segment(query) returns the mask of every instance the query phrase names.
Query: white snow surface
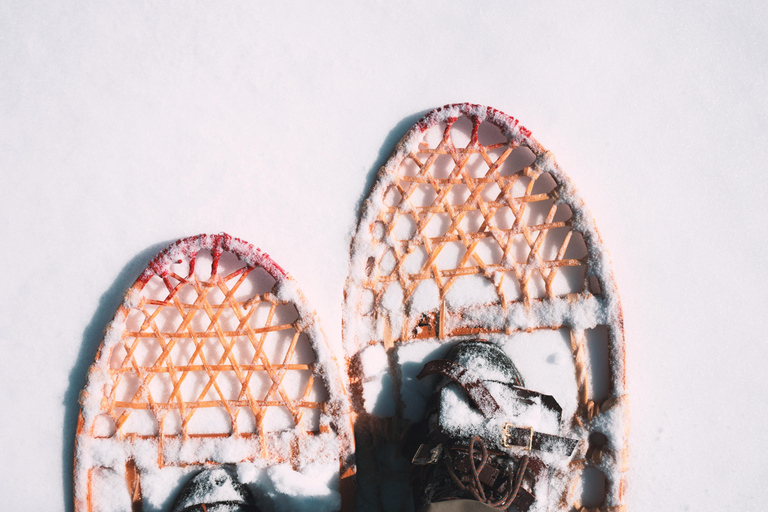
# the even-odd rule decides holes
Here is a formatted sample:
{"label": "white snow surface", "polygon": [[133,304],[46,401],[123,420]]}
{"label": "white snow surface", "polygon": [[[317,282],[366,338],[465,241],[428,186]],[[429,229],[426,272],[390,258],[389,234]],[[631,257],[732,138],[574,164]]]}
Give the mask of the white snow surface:
{"label": "white snow surface", "polygon": [[480,6],[457,1],[297,3],[206,2],[124,3],[110,1],[76,4],[9,0],[0,16],[0,195],[3,289],[0,299],[0,342],[4,364],[0,377],[0,477],[8,510],[72,510],[72,455],[80,392],[100,340],[125,291],[156,252],[182,236],[223,231],[255,243],[291,272],[318,313],[336,356],[341,356],[342,296],[358,203],[404,131],[425,111],[449,102],[470,101],[493,106],[517,118],[556,156],[594,215],[611,258],[623,305],[631,411],[628,503],[631,511],[762,511],[768,498],[768,470],[760,454],[768,452],[765,360],[768,224],[764,164],[768,159],[768,74],[765,2],[580,2],[514,3],[492,0]]}

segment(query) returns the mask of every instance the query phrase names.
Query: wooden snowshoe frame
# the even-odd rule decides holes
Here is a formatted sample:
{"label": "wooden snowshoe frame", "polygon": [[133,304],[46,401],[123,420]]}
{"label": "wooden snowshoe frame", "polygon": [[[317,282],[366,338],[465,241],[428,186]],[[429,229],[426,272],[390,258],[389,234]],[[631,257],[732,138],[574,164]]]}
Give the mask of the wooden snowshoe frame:
{"label": "wooden snowshoe frame", "polygon": [[134,510],[141,509],[141,469],[191,465],[257,462],[262,465],[290,463],[296,468],[315,459],[337,458],[341,464],[343,494],[352,481],[354,447],[348,401],[339,370],[313,312],[290,276],[264,253],[241,240],[224,235],[202,235],[180,240],[159,254],[126,293],[124,301],[108,327],[81,398],[82,407],[77,432],[75,463],[75,500],[77,512],[98,509],[93,487],[94,472],[107,471],[123,477]]}
{"label": "wooden snowshoe frame", "polygon": [[[624,510],[624,477],[627,466],[627,401],[625,387],[624,337],[621,307],[608,258],[593,220],[580,197],[553,158],[516,119],[490,107],[456,103],[429,112],[404,136],[379,174],[366,201],[352,245],[351,269],[345,292],[344,344],[349,358],[349,374],[358,439],[399,438],[408,423],[402,421],[404,405],[396,352],[399,347],[425,338],[447,342],[462,337],[529,332],[540,329],[568,329],[578,388],[578,409],[568,428],[583,441],[570,464],[570,473],[557,476],[565,482],[563,493],[549,498],[556,510],[581,509],[576,491],[582,469],[593,466],[605,474],[606,492],[599,511]],[[365,374],[363,352],[378,345],[386,349],[396,412],[391,418],[375,417],[366,406],[363,389],[371,378]],[[608,330],[609,396],[597,403],[590,399],[590,376],[585,351],[585,331],[599,326]],[[465,291],[475,286],[482,290],[482,298],[467,301]],[[360,450],[357,457],[361,471],[370,455]],[[382,394],[390,392],[384,382]]]}

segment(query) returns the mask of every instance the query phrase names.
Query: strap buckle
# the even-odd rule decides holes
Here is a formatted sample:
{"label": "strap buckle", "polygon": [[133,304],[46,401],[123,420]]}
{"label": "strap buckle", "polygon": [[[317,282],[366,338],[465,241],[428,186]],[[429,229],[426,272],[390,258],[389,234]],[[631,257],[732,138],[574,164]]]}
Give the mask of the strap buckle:
{"label": "strap buckle", "polygon": [[419,465],[423,465],[436,464],[443,452],[443,445],[441,444],[431,448],[426,444],[421,444],[419,447],[412,460],[412,464]]}
{"label": "strap buckle", "polygon": [[[519,446],[524,446],[527,451],[532,451],[534,432],[533,427],[527,426],[528,427],[517,426],[508,422],[503,424],[501,436],[501,443],[503,447],[508,448]],[[510,440],[515,430],[528,430],[527,443],[524,445],[515,444]]]}

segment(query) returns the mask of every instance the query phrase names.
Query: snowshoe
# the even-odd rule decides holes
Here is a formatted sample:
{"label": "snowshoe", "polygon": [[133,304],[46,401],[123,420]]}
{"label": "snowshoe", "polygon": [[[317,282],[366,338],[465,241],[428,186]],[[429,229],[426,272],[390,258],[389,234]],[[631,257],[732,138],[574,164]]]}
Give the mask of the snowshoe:
{"label": "snowshoe", "polygon": [[[345,290],[344,346],[349,358],[349,380],[356,420],[358,504],[369,511],[467,510],[471,507],[513,511],[624,510],[627,414],[622,313],[608,258],[592,218],[577,193],[554,159],[517,120],[489,107],[456,103],[431,111],[407,132],[381,170],[366,201],[351,246],[350,272]],[[444,461],[453,460],[453,478]]]}
{"label": "snowshoe", "polygon": [[[354,446],[348,400],[340,372],[315,315],[291,277],[264,253],[244,241],[222,234],[184,238],[160,253],[148,266],[127,293],[105,335],[83,390],[75,453],[75,511],[128,510],[169,510],[183,479],[206,468],[227,467],[237,475],[237,480],[253,490],[260,508],[266,512],[291,510],[296,500],[313,502],[314,510],[331,512],[351,508]],[[226,471],[202,473],[213,481],[234,489]]]}

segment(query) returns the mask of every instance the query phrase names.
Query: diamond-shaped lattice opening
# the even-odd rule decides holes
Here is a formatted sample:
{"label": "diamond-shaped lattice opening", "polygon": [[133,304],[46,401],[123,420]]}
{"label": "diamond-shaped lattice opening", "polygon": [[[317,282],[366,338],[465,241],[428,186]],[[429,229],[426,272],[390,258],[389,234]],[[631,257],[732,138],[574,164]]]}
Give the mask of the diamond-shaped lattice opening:
{"label": "diamond-shaped lattice opening", "polygon": [[178,310],[172,305],[161,307],[154,319],[154,323],[161,332],[175,332],[181,324],[183,319]]}
{"label": "diamond-shaped lattice opening", "polygon": [[258,329],[265,326],[270,316],[273,306],[270,302],[261,302],[252,305],[250,308],[251,312],[248,323],[254,329]]}
{"label": "diamond-shaped lattice opening", "polygon": [[506,301],[511,302],[517,301],[522,299],[522,295],[519,282],[513,271],[505,271],[503,274],[503,278],[501,282],[501,290],[503,291]]}
{"label": "diamond-shaped lattice opening", "polygon": [[524,236],[521,234],[512,237],[509,243],[510,247],[508,254],[510,256],[518,263],[526,263],[530,252],[530,247]]}
{"label": "diamond-shaped lattice opening", "polygon": [[532,165],[536,158],[534,153],[528,148],[524,146],[519,146],[513,150],[499,168],[499,174],[503,176],[512,175]]}
{"label": "diamond-shaped lattice opening", "polygon": [[239,302],[245,302],[254,296],[270,292],[274,286],[276,280],[266,271],[260,267],[256,267],[251,270],[235,292],[233,298]]}
{"label": "diamond-shaped lattice opening", "polygon": [[224,400],[236,400],[240,397],[241,385],[234,371],[221,371],[216,378],[216,383],[221,393],[221,398]]}
{"label": "diamond-shaped lattice opening", "polygon": [[552,281],[552,291],[554,296],[562,296],[571,293],[578,293],[584,290],[586,266],[582,265],[568,266],[559,267]]}
{"label": "diamond-shaped lattice opening", "polygon": [[554,202],[553,198],[544,200],[528,202],[523,213],[523,220],[527,226],[531,227],[544,224]]}
{"label": "diamond-shaped lattice opening", "polygon": [[470,193],[468,188],[464,183],[452,185],[445,197],[448,204],[453,205],[463,205],[469,197]]}
{"label": "diamond-shaped lattice opening", "polygon": [[400,166],[399,170],[401,176],[410,177],[416,177],[421,167],[414,159],[409,156],[404,159]]}
{"label": "diamond-shaped lattice opening", "polygon": [[163,300],[168,296],[168,290],[161,277],[156,276],[152,276],[145,285],[142,290],[142,295],[148,299]]}
{"label": "diamond-shaped lattice opening", "polygon": [[429,172],[433,178],[440,180],[448,179],[455,168],[455,163],[452,157],[447,154],[441,154],[436,157],[429,170]]}
{"label": "diamond-shaped lattice opening", "polygon": [[[114,347],[110,356],[110,369],[117,369],[122,367],[124,362],[125,357],[127,353],[126,348],[122,342]],[[133,342],[133,339],[130,339],[129,342]]]}
{"label": "diamond-shaped lattice opening", "polygon": [[483,223],[483,216],[481,210],[469,210],[464,213],[458,225],[458,227],[466,233],[474,233],[479,231]]}
{"label": "diamond-shaped lattice opening", "polygon": [[395,207],[400,204],[402,197],[400,193],[395,185],[390,185],[384,193],[383,202],[384,205],[390,207]]}
{"label": "diamond-shaped lattice opening", "polygon": [[[424,234],[429,237],[441,237],[445,235],[447,230],[451,224],[450,216],[446,213],[436,213],[431,215],[428,222],[423,230]],[[429,214],[424,214],[425,219]]]}
{"label": "diamond-shaped lattice opening", "polygon": [[509,206],[500,206],[494,213],[492,223],[499,229],[503,230],[507,230],[511,229],[515,221],[515,217],[512,211]]}
{"label": "diamond-shaped lattice opening", "polygon": [[424,133],[423,140],[427,147],[432,148],[436,148],[442,140],[446,125],[447,124],[443,121],[437,123],[428,129]]}
{"label": "diamond-shaped lattice opening", "polygon": [[555,215],[552,222],[563,222],[569,220],[572,216],[572,211],[570,207],[566,204],[559,204]]}
{"label": "diamond-shaped lattice opening", "polygon": [[208,382],[209,378],[206,372],[202,371],[189,371],[186,375],[179,388],[182,398],[184,402],[190,402],[197,401],[203,391],[205,386]]}
{"label": "diamond-shaped lattice opening", "polygon": [[392,234],[396,240],[410,240],[416,232],[416,224],[411,214],[403,214],[397,215],[392,228]]}
{"label": "diamond-shaped lattice opening", "polygon": [[130,309],[126,317],[125,322],[125,327],[126,331],[136,332],[140,331],[143,323],[146,317],[143,312],[137,309]]}
{"label": "diamond-shaped lattice opening", "polygon": [[209,280],[212,274],[212,269],[213,257],[210,251],[202,248],[197,254],[195,260],[194,273],[200,281],[204,282]]}
{"label": "diamond-shaped lattice opening", "polygon": [[236,331],[239,325],[240,321],[237,317],[237,315],[233,309],[228,305],[226,306],[222,306],[216,309],[220,310],[217,322],[220,329],[225,332],[232,332]]}
{"label": "diamond-shaped lattice opening", "polygon": [[231,433],[232,430],[231,419],[223,407],[203,407],[194,409],[194,413],[187,424],[187,432],[190,434],[212,434]]}
{"label": "diamond-shaped lattice opening", "polygon": [[478,142],[482,145],[486,146],[489,145],[493,145],[501,143],[506,143],[507,139],[495,124],[488,122],[482,122],[478,129]]}
{"label": "diamond-shaped lattice opening", "polygon": [[242,268],[246,267],[246,264],[242,261],[233,253],[225,251],[220,256],[218,266],[218,273],[220,276],[225,277]]}
{"label": "diamond-shaped lattice opening", "polygon": [[569,227],[560,227],[558,228],[548,229],[543,242],[540,247],[538,254],[542,261],[552,261],[558,259],[558,255],[568,235],[571,231]]}
{"label": "diamond-shaped lattice opening", "polygon": [[488,164],[480,153],[474,153],[468,157],[465,165],[465,169],[471,178],[475,179],[479,179],[484,177],[488,174],[489,168]]}
{"label": "diamond-shaped lattice opening", "polygon": [[[308,337],[305,333],[301,333],[298,337],[293,355],[288,363],[294,364],[307,365],[313,364],[317,360]],[[371,294],[371,303],[372,301],[372,292]]]}
{"label": "diamond-shaped lattice opening", "polygon": [[199,333],[206,332],[211,326],[211,320],[208,314],[202,307],[196,308],[192,307],[190,310],[192,314],[192,318],[188,325],[193,331]]}
{"label": "diamond-shaped lattice opening", "polygon": [[458,276],[445,295],[445,299],[448,306],[452,308],[463,308],[479,304],[490,304],[499,302],[497,290],[493,283],[487,278],[481,274]]}
{"label": "diamond-shaped lattice opening", "polygon": [[581,233],[577,231],[573,231],[567,248],[564,255],[564,258],[569,259],[580,259],[586,257],[588,253],[586,244]]}
{"label": "diamond-shaped lattice opening", "polygon": [[443,244],[437,257],[435,262],[439,269],[443,270],[448,269],[454,269],[458,267],[462,258],[466,252],[466,248],[462,242],[458,241],[454,241]]}
{"label": "diamond-shaped lattice opening", "polygon": [[[211,305],[221,304],[225,298],[225,293],[220,287],[218,283],[213,286],[207,291],[206,298],[207,302]],[[225,283],[225,286],[229,286],[235,284],[233,281],[229,283]]]}
{"label": "diamond-shaped lattice opening", "polygon": [[133,399],[141,383],[139,376],[134,373],[124,373],[119,377],[119,381],[115,390],[115,400],[119,402],[128,402]]}
{"label": "diamond-shaped lattice opening", "polygon": [[508,144],[504,144],[503,146],[491,149],[486,149],[486,154],[491,161],[495,164],[497,164],[497,171],[500,172],[503,166],[503,162],[499,162],[499,160],[509,149]]}
{"label": "diamond-shaped lattice opening", "polygon": [[132,410],[122,427],[122,432],[127,434],[148,435],[156,435],[158,432],[158,423],[156,418],[152,411],[145,409],[135,409],[137,410]]}
{"label": "diamond-shaped lattice opening", "polygon": [[314,381],[307,399],[308,402],[317,403],[323,403],[329,401],[329,396],[326,385],[324,381],[321,377],[315,377]]}
{"label": "diamond-shaped lattice opening", "polygon": [[417,246],[412,249],[412,251],[404,256],[404,261],[402,267],[403,270],[406,274],[411,275],[420,274],[427,260],[427,253],[424,246]]}
{"label": "diamond-shaped lattice opening", "polygon": [[268,358],[272,365],[278,365],[282,364],[288,354],[291,343],[296,332],[293,328],[288,328],[268,333],[262,348],[263,355]]}
{"label": "diamond-shaped lattice opening", "polygon": [[178,409],[170,409],[166,414],[163,419],[163,434],[171,436],[178,435],[182,433],[182,426],[181,415]]}
{"label": "diamond-shaped lattice opening", "polygon": [[510,197],[515,198],[521,198],[526,195],[526,192],[531,180],[531,178],[527,176],[519,175],[520,176],[509,178],[514,180],[511,188],[509,192],[511,194]]}
{"label": "diamond-shaped lattice opening", "polygon": [[201,352],[205,360],[210,364],[221,364],[223,355],[225,350],[220,339],[217,337],[209,337],[204,339]]}
{"label": "diamond-shaped lattice opening", "polygon": [[311,375],[311,370],[287,370],[281,384],[284,391],[289,399],[293,401],[303,401],[305,393],[309,389],[307,389]]}
{"label": "diamond-shaped lattice opening", "polygon": [[266,399],[267,394],[272,386],[273,382],[266,371],[255,371],[250,374],[250,378],[248,380],[248,389],[254,399],[258,401]]}
{"label": "diamond-shaped lattice opening", "polygon": [[468,146],[470,142],[473,129],[473,122],[467,117],[461,116],[451,125],[450,136],[453,143],[456,148],[464,148]]}
{"label": "diamond-shaped lattice opening", "polygon": [[263,421],[263,430],[266,432],[273,432],[285,430],[292,428],[294,425],[294,419],[287,408],[282,406],[270,406],[265,410]]}
{"label": "diamond-shaped lattice opening", "polygon": [[198,298],[198,293],[192,284],[186,284],[181,286],[175,296],[177,300],[181,303],[184,310],[187,311],[191,305],[195,303]]}
{"label": "diamond-shaped lattice opening", "polygon": [[428,184],[418,184],[411,189],[408,199],[414,207],[427,207],[432,205],[437,197],[437,193],[433,187]]}
{"label": "diamond-shaped lattice opening", "polygon": [[540,174],[536,180],[536,181],[532,190],[532,194],[546,194],[550,192],[556,188],[557,184],[549,172]]}
{"label": "diamond-shaped lattice opening", "polygon": [[532,269],[530,277],[528,281],[527,293],[530,298],[542,298],[546,296],[546,291],[545,282],[542,275],[538,269]]}
{"label": "diamond-shaped lattice opening", "polygon": [[247,336],[238,336],[232,348],[231,355],[242,365],[250,364],[255,354],[255,350],[250,340]]}
{"label": "diamond-shaped lattice opening", "polygon": [[379,267],[380,275],[386,276],[390,274],[394,269],[396,264],[396,260],[392,249],[388,249],[383,255],[379,263]]}
{"label": "diamond-shaped lattice opening", "polygon": [[188,338],[175,338],[175,341],[170,351],[170,361],[178,367],[181,366],[186,366],[190,364],[190,360],[195,352],[195,345],[192,339]]}
{"label": "diamond-shaped lattice opening", "polygon": [[485,203],[494,202],[504,199],[499,197],[501,190],[499,186],[496,182],[491,182],[484,185],[482,190],[480,194],[480,197]]}
{"label": "diamond-shaped lattice opening", "polygon": [[424,312],[433,311],[439,307],[440,303],[440,293],[437,285],[435,281],[431,279],[427,279],[418,281],[409,299],[408,303],[409,311],[411,315]]}
{"label": "diamond-shaped lattice opening", "polygon": [[478,257],[487,265],[493,265],[500,264],[503,253],[501,248],[498,244],[495,239],[491,237],[481,239],[477,244],[473,252],[476,260]]}
{"label": "diamond-shaped lattice opening", "polygon": [[169,374],[165,372],[155,373],[149,384],[149,390],[154,401],[160,403],[166,403],[169,401],[171,392],[173,388],[173,383]]}

